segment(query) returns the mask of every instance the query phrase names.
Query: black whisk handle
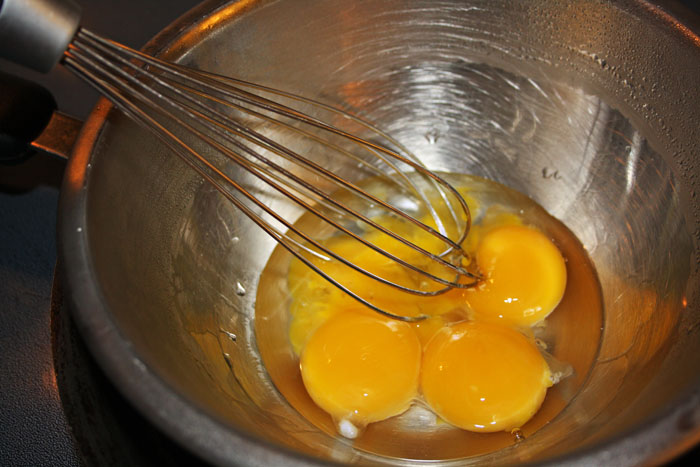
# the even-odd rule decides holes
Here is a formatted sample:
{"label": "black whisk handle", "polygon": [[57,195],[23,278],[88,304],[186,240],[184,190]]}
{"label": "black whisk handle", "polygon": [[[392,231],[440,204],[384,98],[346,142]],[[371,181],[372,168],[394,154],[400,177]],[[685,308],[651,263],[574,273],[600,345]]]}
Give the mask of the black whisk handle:
{"label": "black whisk handle", "polygon": [[48,72],[59,62],[78,29],[81,11],[80,7],[71,0],[0,0],[0,57],[41,72]]}

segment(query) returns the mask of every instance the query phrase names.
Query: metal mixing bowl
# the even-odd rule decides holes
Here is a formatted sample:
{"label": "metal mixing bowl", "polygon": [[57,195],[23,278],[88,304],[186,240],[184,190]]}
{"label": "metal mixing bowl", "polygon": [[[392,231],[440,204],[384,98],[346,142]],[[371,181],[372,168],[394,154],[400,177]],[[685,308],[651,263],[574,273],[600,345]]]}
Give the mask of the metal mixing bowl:
{"label": "metal mixing bowl", "polygon": [[[373,121],[420,156],[433,169],[471,173],[493,179],[527,194],[568,226],[581,240],[597,269],[604,302],[603,332],[600,344],[582,316],[578,332],[558,337],[558,343],[594,349],[597,354],[580,390],[561,413],[523,441],[500,450],[461,460],[458,450],[443,463],[561,462],[594,465],[607,462],[617,465],[660,462],[690,447],[700,436],[700,326],[699,263],[700,222],[698,153],[700,149],[700,39],[664,12],[643,1],[512,2],[491,0],[419,1],[239,1],[230,4],[209,0],[152,40],[147,50],[182,63],[290,90],[337,105]],[[60,209],[60,250],[76,320],[98,360],[115,383],[142,412],[176,440],[209,461],[221,464],[288,465],[336,462],[412,464],[410,446],[382,439],[366,450],[356,449],[301,417],[277,391],[262,366],[254,331],[257,283],[275,244],[156,141],[102,100],[86,124],[67,169]]]}

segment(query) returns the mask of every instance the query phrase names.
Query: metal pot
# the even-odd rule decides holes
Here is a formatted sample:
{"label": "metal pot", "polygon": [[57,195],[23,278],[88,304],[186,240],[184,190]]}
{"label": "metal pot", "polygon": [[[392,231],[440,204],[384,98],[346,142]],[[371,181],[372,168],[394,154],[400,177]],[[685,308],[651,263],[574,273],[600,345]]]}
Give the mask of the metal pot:
{"label": "metal pot", "polygon": [[[359,113],[396,137],[434,169],[471,173],[497,180],[530,196],[577,234],[597,268],[604,305],[603,332],[582,317],[576,334],[561,337],[593,351],[593,363],[581,376],[582,386],[556,418],[516,445],[464,459],[457,448],[443,458],[443,464],[538,462],[629,465],[664,461],[690,447],[700,436],[700,279],[700,206],[698,201],[700,136],[700,38],[660,9],[642,1],[513,2],[501,1],[310,1],[306,2],[272,1],[205,2],[155,38],[146,50],[185,64],[298,92]],[[257,290],[260,274],[275,245],[152,137],[101,100],[85,124],[67,168],[60,206],[60,254],[77,323],[100,364],[128,398],[167,434],[214,464],[281,465],[341,463],[413,464],[416,456],[400,435],[357,449],[301,416],[277,391],[261,363],[255,331],[255,304],[266,292]]]}

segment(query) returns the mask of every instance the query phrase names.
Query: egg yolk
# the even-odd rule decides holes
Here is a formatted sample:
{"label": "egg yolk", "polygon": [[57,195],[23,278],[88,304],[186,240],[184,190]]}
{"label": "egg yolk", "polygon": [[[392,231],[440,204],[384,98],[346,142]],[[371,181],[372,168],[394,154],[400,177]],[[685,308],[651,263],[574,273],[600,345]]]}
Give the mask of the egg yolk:
{"label": "egg yolk", "polygon": [[467,289],[463,295],[478,318],[497,321],[518,326],[530,326],[539,322],[552,312],[563,296],[566,285],[566,269],[565,260],[556,246],[540,231],[525,226],[509,225],[492,230],[483,237],[476,250],[476,262],[485,279],[480,285],[472,289]]}
{"label": "egg yolk", "polygon": [[493,432],[518,429],[533,416],[544,400],[547,388],[552,385],[550,370],[542,355],[523,335],[507,327],[483,322],[462,322],[442,329],[431,339],[424,351],[421,380],[422,392],[428,404],[439,416],[449,423],[466,430],[478,432]]}
{"label": "egg yolk", "polygon": [[[293,299],[290,309],[290,340],[296,355],[300,354],[309,336],[327,319],[339,310],[358,307],[356,300],[330,283],[299,260],[293,260],[288,275],[288,285]],[[324,261],[314,257],[308,257],[315,265],[355,293],[383,309],[398,315],[406,316],[435,315],[449,312],[463,303],[458,290],[447,294],[416,300],[415,296],[376,281],[337,261]],[[409,271],[395,262],[347,237],[335,237],[324,241],[325,246],[362,268],[395,283],[419,289],[421,281],[431,282]],[[405,252],[408,247],[400,245],[386,235],[366,235],[367,239],[379,247],[427,268],[419,262],[429,262],[411,249],[409,254]],[[438,252],[440,245],[431,235],[416,233],[415,228],[406,230],[413,235],[412,240],[423,248]],[[451,280],[455,277],[452,271],[437,270],[436,274]],[[444,287],[432,282],[428,287],[439,288]],[[420,333],[422,339],[429,331],[423,329]]]}
{"label": "egg yolk", "polygon": [[[291,296],[289,338],[295,352],[299,356],[302,380],[312,400],[333,418],[341,435],[354,439],[365,425],[401,414],[417,399],[420,379],[424,400],[443,420],[463,429],[479,432],[494,432],[519,428],[537,412],[552,382],[550,370],[542,355],[528,338],[512,328],[525,329],[542,321],[559,304],[566,286],[566,264],[558,248],[540,231],[523,225],[521,219],[510,212],[494,209],[486,212],[479,224],[475,225],[463,245],[484,279],[478,286],[467,289],[456,288],[437,296],[420,298],[380,283],[337,261],[325,261],[316,256],[307,256],[315,265],[355,293],[381,308],[397,315],[410,316],[428,315],[427,319],[410,324],[385,317],[365,308],[298,260],[293,260],[287,277]],[[395,283],[425,291],[443,287],[414,273],[347,236],[337,236],[322,240],[325,246],[360,267]],[[438,265],[384,234],[373,232],[363,236],[373,244],[441,277],[453,280],[454,272]],[[387,217],[380,222],[428,251],[440,252],[444,246],[432,236]],[[431,219],[421,220],[431,226]]]}
{"label": "egg yolk", "polygon": [[356,428],[400,414],[406,410],[417,395],[421,358],[421,345],[413,329],[408,324],[380,316],[371,311],[343,310],[332,316],[311,335],[302,352],[300,364],[302,378],[307,391],[316,404],[332,416],[345,436],[353,438],[358,434]]}

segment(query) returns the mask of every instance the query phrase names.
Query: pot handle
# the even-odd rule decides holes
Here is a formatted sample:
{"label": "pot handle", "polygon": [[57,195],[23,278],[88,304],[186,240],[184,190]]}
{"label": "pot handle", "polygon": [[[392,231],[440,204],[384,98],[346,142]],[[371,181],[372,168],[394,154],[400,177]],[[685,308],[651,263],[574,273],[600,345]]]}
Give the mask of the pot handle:
{"label": "pot handle", "polygon": [[57,105],[51,93],[43,87],[35,83],[4,73],[0,72],[0,93],[3,97],[0,101],[0,163],[18,163],[29,157],[32,153],[31,149],[38,149],[66,160],[82,125],[81,121],[57,111]]}

